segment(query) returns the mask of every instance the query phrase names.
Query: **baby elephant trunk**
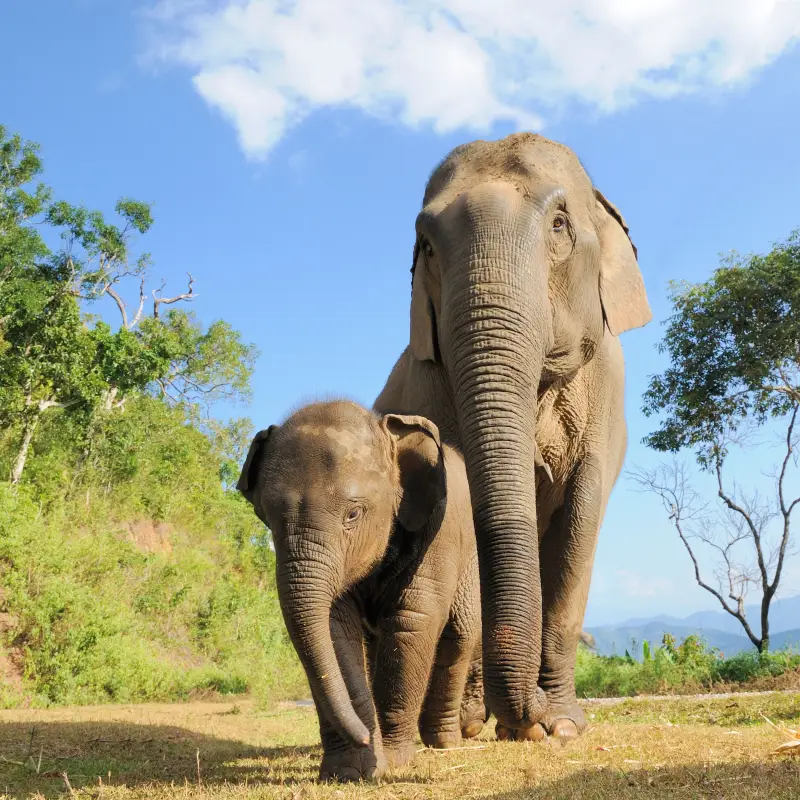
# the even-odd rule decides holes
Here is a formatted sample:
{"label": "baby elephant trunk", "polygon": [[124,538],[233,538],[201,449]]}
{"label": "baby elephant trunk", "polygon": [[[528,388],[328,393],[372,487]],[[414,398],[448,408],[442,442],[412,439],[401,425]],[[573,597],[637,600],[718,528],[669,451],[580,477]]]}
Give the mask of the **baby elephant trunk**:
{"label": "baby elephant trunk", "polygon": [[281,606],[286,625],[307,675],[315,701],[331,725],[345,738],[360,746],[367,746],[370,741],[369,731],[354,710],[336,655],[331,634],[330,621],[331,607],[337,592],[331,589],[338,583],[329,564],[309,564],[308,560],[279,563],[278,572],[278,587]]}

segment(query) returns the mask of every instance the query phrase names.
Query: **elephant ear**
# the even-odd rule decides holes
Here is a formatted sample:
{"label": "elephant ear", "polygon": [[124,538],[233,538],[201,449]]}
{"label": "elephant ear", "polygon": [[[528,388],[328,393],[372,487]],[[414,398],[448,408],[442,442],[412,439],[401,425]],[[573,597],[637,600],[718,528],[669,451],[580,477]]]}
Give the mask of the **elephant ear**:
{"label": "elephant ear", "polygon": [[436,361],[436,326],[435,313],[432,301],[425,285],[425,273],[428,268],[418,240],[414,248],[412,270],[411,328],[410,333],[410,346],[413,357],[420,361]]}
{"label": "elephant ear", "polygon": [[601,251],[600,294],[606,323],[611,333],[616,336],[628,330],[643,326],[653,318],[637,261],[637,249],[630,238],[628,226],[619,211],[598,189],[594,189],[602,220],[598,232]]}
{"label": "elephant ear", "polygon": [[399,471],[400,497],[398,520],[405,529],[413,532],[421,530],[428,522],[439,503],[446,498],[446,475],[443,451],[437,426],[425,417],[388,414],[383,417],[382,424],[392,443],[392,452]]}
{"label": "elephant ear", "polygon": [[259,431],[253,439],[250,445],[236,488],[254,507],[257,514],[261,517],[260,503],[256,502],[256,493],[260,471],[266,455],[269,437],[277,429],[277,425],[271,425],[268,429]]}

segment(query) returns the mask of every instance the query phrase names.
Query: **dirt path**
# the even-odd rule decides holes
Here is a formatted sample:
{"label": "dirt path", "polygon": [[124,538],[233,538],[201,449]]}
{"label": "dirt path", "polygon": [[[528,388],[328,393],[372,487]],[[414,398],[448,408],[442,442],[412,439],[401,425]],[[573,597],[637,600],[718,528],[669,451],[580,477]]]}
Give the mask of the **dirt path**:
{"label": "dirt path", "polygon": [[767,697],[776,695],[785,696],[800,696],[800,690],[779,690],[713,693],[688,695],[644,695],[628,697],[594,698],[583,698],[579,702],[589,705],[616,705],[631,701],[639,702],[678,701],[682,700],[697,701],[703,701],[725,699],[729,698],[734,699],[744,698]]}
{"label": "dirt path", "polygon": [[[692,701],[708,701],[713,700],[764,697],[777,695],[784,696],[800,696],[800,690],[790,689],[792,690],[778,690],[710,693],[704,694],[682,695],[678,694],[668,695],[643,695],[624,697],[590,698],[580,698],[579,703],[589,706],[611,706],[629,702],[640,702],[677,701],[685,700]],[[304,699],[285,704],[284,707],[313,708],[313,701],[309,699]]]}

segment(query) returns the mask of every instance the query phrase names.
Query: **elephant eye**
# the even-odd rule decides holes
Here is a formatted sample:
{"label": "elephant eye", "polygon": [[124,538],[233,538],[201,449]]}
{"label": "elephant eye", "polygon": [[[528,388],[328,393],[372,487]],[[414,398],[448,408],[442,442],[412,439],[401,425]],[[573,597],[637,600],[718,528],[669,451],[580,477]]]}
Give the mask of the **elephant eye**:
{"label": "elephant eye", "polygon": [[363,508],[360,506],[354,506],[349,509],[345,515],[345,524],[351,525],[358,521],[362,517],[363,513]]}
{"label": "elephant eye", "polygon": [[562,214],[557,214],[554,218],[552,224],[552,229],[557,232],[561,232],[567,229],[567,222],[566,217]]}
{"label": "elephant eye", "polygon": [[432,258],[434,254],[434,251],[432,246],[426,238],[422,237],[420,241],[420,248],[426,257],[427,258]]}

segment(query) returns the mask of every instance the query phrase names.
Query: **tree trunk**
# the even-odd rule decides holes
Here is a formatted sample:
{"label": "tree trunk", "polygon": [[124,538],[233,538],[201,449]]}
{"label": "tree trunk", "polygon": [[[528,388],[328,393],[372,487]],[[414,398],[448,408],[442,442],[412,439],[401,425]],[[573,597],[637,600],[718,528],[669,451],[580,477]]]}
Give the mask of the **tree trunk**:
{"label": "tree trunk", "polygon": [[23,428],[23,435],[19,450],[11,474],[11,485],[17,485],[21,479],[25,466],[31,443],[41,415],[41,411],[36,411],[35,414],[26,416]]}
{"label": "tree trunk", "polygon": [[[777,584],[777,580],[772,587],[768,585],[764,587],[760,612],[761,635],[758,649],[761,654],[766,654],[769,649],[770,634],[769,613],[771,604]],[[759,555],[760,557],[760,541],[757,546],[759,547]]]}
{"label": "tree trunk", "polygon": [[762,654],[766,654],[769,649],[770,638],[769,625],[769,620],[768,616],[769,612],[769,605],[767,604],[762,613],[761,632],[761,637],[759,647],[759,652]]}

